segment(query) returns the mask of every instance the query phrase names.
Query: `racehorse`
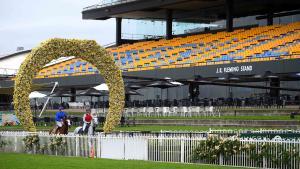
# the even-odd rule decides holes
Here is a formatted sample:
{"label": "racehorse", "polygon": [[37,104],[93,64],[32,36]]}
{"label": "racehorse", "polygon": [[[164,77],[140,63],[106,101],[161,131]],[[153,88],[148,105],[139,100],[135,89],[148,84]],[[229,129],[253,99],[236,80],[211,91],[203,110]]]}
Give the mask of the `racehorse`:
{"label": "racehorse", "polygon": [[76,128],[75,127],[74,134],[84,135],[85,134],[90,135],[94,135],[95,129],[99,122],[98,123],[98,119],[97,116],[92,116],[92,120],[90,124],[89,122],[86,127],[85,131],[83,131],[83,126],[80,126]]}
{"label": "racehorse", "polygon": [[58,127],[57,129],[57,126],[56,126],[51,129],[50,128],[49,134],[64,134],[64,135],[68,134],[68,130],[71,125],[71,123],[69,119],[65,118],[64,117],[62,127]]}

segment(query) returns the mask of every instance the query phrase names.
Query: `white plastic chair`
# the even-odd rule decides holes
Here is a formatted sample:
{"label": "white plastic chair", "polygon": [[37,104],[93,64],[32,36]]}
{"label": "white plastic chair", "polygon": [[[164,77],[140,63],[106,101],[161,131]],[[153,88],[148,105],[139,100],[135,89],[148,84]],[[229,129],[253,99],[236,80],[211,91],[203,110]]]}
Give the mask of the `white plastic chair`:
{"label": "white plastic chair", "polygon": [[154,108],[155,116],[160,116],[161,112],[162,114],[162,109],[160,107],[156,107]]}
{"label": "white plastic chair", "polygon": [[135,108],[134,107],[130,107],[129,110],[129,114],[130,112],[131,117],[135,116]]}
{"label": "white plastic chair", "polygon": [[169,116],[178,116],[178,107],[175,106],[168,109],[170,110]]}
{"label": "white plastic chair", "polygon": [[198,106],[195,107],[195,112],[197,116],[201,116],[203,114],[204,110],[202,107]]}
{"label": "white plastic chair", "polygon": [[155,112],[153,107],[149,107],[148,106],[147,111],[148,116],[152,116],[156,113]]}
{"label": "white plastic chair", "polygon": [[168,107],[162,107],[162,116],[169,116],[170,108]]}
{"label": "white plastic chair", "polygon": [[213,106],[209,106],[207,109],[207,113],[211,116],[214,116],[214,107]]}
{"label": "white plastic chair", "polygon": [[197,112],[196,108],[198,107],[195,106],[190,106],[189,109],[190,109],[190,113],[192,117],[195,116],[197,116]]}
{"label": "white plastic chair", "polygon": [[124,108],[124,116],[127,117],[128,117],[129,108],[128,110],[128,108]]}
{"label": "white plastic chair", "polygon": [[190,108],[189,108],[185,106],[183,106],[181,110],[181,112],[184,117],[191,116],[191,113]]}
{"label": "white plastic chair", "polygon": [[147,116],[148,114],[146,112],[147,107],[142,107],[138,109],[138,115],[141,116]]}

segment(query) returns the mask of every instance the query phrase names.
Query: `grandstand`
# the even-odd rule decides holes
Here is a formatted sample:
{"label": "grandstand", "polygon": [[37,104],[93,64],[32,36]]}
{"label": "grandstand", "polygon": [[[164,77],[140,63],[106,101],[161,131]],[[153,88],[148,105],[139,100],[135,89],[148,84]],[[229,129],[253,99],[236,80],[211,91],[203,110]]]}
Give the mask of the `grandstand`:
{"label": "grandstand", "polygon": [[241,29],[230,32],[219,32],[215,34],[210,33],[176,38],[169,40],[164,40],[141,42],[123,45],[109,49],[112,53],[117,64],[125,71],[133,71],[146,70],[158,68],[173,68],[179,65],[188,66],[200,66],[210,64],[239,63],[275,60],[299,58],[300,51],[299,47],[300,37],[300,22],[296,22],[288,25],[278,25],[253,28],[249,30]]}
{"label": "grandstand", "polygon": [[[201,66],[217,64],[255,62],[264,61],[290,59],[295,59],[300,58],[300,21],[286,25],[278,25],[250,28],[252,29],[241,29],[230,32],[207,33],[203,34],[175,38],[171,40],[162,39],[155,41],[151,41],[139,42],[131,44],[126,44],[116,47],[108,48],[114,58],[117,65],[124,71],[139,71],[155,69],[163,69],[181,67]],[[54,67],[46,67],[39,73],[39,77],[55,75],[72,74],[80,72],[94,73],[98,73],[94,66],[82,60],[74,58]]]}

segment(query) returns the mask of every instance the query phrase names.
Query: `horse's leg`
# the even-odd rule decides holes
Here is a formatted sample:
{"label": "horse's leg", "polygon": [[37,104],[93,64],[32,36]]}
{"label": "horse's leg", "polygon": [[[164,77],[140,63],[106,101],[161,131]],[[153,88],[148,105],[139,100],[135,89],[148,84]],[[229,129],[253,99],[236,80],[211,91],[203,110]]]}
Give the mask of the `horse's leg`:
{"label": "horse's leg", "polygon": [[49,131],[49,136],[51,133],[52,135],[53,129],[52,127]]}
{"label": "horse's leg", "polygon": [[67,135],[68,133],[68,126],[65,126],[64,129],[64,134]]}
{"label": "horse's leg", "polygon": [[92,129],[92,133],[94,136],[96,128],[94,125]]}
{"label": "horse's leg", "polygon": [[59,128],[59,130],[57,134],[64,134],[64,126],[63,126]]}
{"label": "horse's leg", "polygon": [[55,125],[55,126],[50,129],[49,134],[56,134],[58,128],[59,127]]}

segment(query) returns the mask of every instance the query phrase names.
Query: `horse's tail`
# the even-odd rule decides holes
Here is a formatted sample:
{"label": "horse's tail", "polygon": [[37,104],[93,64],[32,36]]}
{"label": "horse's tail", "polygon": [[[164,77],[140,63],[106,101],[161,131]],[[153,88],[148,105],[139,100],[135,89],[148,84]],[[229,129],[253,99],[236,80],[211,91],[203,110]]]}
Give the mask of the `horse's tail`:
{"label": "horse's tail", "polygon": [[49,135],[53,134],[53,129],[52,127],[49,131]]}

